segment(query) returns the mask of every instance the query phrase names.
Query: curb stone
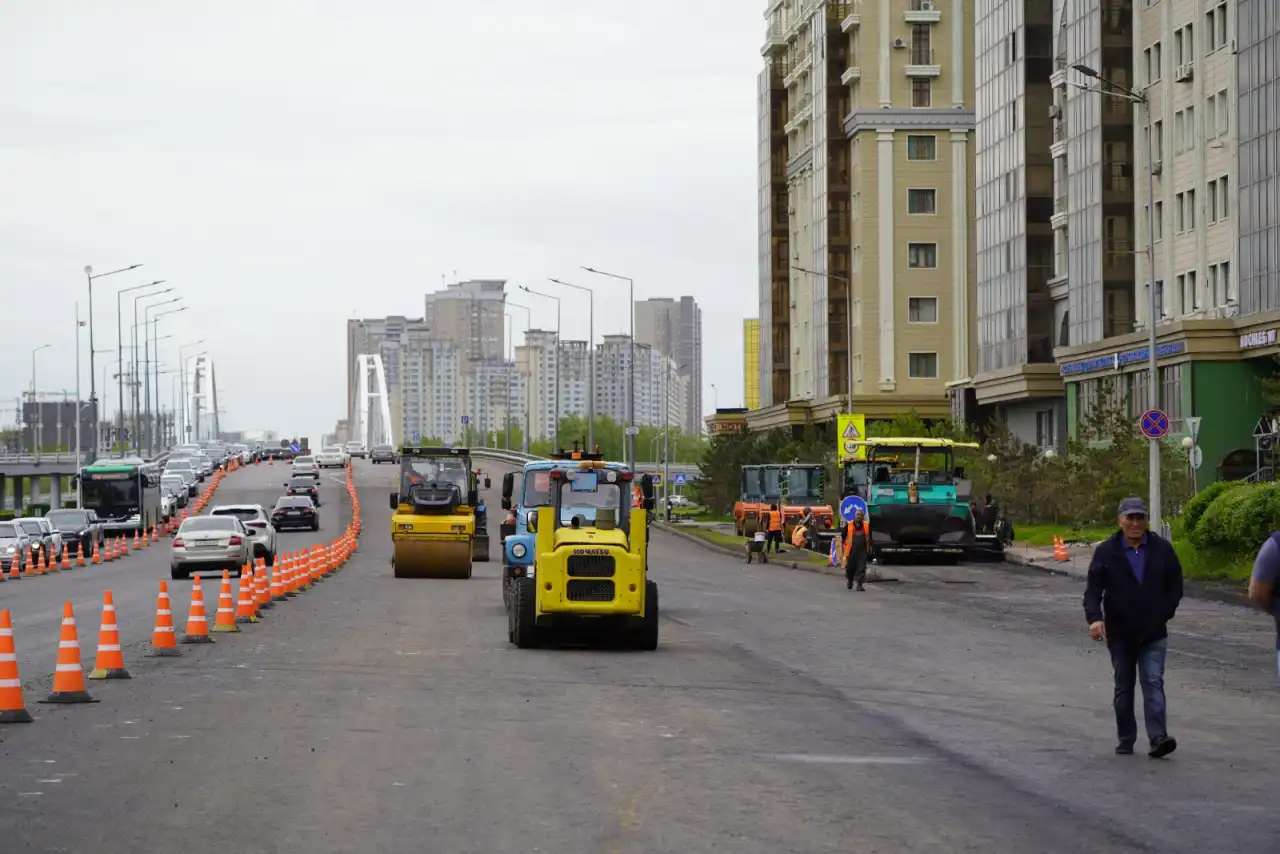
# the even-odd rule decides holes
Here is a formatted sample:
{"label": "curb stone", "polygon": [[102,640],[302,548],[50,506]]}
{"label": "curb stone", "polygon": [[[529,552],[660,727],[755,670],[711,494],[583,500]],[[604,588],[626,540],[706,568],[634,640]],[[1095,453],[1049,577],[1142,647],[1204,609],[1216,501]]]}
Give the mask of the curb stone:
{"label": "curb stone", "polygon": [[[653,528],[694,543],[706,549],[742,560],[742,550],[715,543],[687,532],[679,530],[665,523],[653,523]],[[771,558],[766,566],[779,566],[791,569],[829,575],[844,578],[844,571],[840,568],[806,562],[791,561]],[[879,567],[868,564],[866,583],[883,583],[900,581],[895,577],[887,577],[879,572]]]}

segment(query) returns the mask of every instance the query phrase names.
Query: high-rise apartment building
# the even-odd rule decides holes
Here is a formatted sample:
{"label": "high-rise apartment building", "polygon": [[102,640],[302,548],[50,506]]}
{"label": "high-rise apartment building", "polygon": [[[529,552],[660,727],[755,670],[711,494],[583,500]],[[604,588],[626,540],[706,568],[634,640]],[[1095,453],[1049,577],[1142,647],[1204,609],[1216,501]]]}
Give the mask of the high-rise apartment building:
{"label": "high-rise apartment building", "polygon": [[458,349],[450,342],[423,336],[411,336],[401,345],[399,357],[400,368],[393,398],[397,403],[391,407],[393,420],[397,423],[398,441],[407,442],[430,438],[454,442],[461,429],[461,410],[466,382]]}
{"label": "high-rise apartment building", "polygon": [[679,424],[681,431],[694,436],[702,431],[702,311],[691,296],[678,298],[656,298],[637,302],[635,306],[636,316],[636,343],[646,345],[675,362],[679,376],[686,378],[687,383],[682,383],[686,396],[680,408],[689,414]]}
{"label": "high-rise apartment building", "polygon": [[1060,239],[1066,239],[1066,191],[1055,197],[1055,162],[1065,181],[1066,141],[1055,136],[1055,120],[1062,108],[1055,104],[1051,80],[1054,70],[1054,0],[995,0],[979,4],[975,23],[977,300],[975,304],[977,349],[976,368],[970,388],[954,388],[952,414],[957,420],[981,426],[998,412],[1012,430],[1026,441],[1052,447],[1062,438],[1066,418],[1061,379],[1054,358],[1056,335],[1054,287],[1065,315],[1066,277],[1054,278],[1055,224]]}
{"label": "high-rise apartment building", "polygon": [[745,406],[749,411],[760,407],[760,373],[760,324],[757,318],[748,318],[743,321],[744,387],[744,400]]}
{"label": "high-rise apartment building", "polygon": [[912,408],[924,415],[947,414],[946,386],[970,380],[974,349],[972,319],[975,288],[973,216],[973,3],[926,0],[774,0],[768,4],[764,67],[759,79],[760,161],[760,410],[747,417],[753,429],[791,424],[795,408],[809,408],[808,417],[827,420],[843,409],[885,417]]}
{"label": "high-rise apartment building", "polygon": [[482,362],[505,357],[505,323],[503,311],[506,280],[469,280],[449,284],[442,290],[425,295],[425,320],[437,337],[454,342],[465,360]]}
{"label": "high-rise apartment building", "polygon": [[384,318],[352,319],[347,320],[347,421],[355,424],[355,414],[358,376],[357,359],[359,355],[381,355],[389,393],[389,405],[393,410],[403,405],[398,399],[400,385],[400,357],[403,343],[411,339],[423,340],[432,336],[430,326],[426,319],[389,316]]}

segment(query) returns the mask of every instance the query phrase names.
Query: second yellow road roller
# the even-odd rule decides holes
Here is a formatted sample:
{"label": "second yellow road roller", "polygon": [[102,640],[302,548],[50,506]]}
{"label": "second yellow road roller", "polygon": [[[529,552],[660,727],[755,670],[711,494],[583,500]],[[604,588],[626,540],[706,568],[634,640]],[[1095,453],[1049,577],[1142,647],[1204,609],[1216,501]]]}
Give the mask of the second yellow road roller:
{"label": "second yellow road roller", "polygon": [[[405,446],[401,451],[399,489],[390,495],[390,505],[394,512],[391,523],[393,550],[392,564],[395,578],[444,578],[467,579],[472,576],[472,563],[480,535],[487,539],[486,525],[477,529],[478,480],[472,469],[470,450],[466,448]],[[487,540],[481,553],[487,558]]]}

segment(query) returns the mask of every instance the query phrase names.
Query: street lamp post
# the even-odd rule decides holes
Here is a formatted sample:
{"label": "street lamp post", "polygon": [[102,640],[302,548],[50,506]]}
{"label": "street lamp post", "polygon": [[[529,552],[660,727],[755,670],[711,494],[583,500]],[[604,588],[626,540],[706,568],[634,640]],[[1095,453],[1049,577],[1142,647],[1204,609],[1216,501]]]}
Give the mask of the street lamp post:
{"label": "street lamp post", "polygon": [[[525,412],[524,427],[522,431],[522,453],[529,453],[531,422],[531,399],[529,385],[526,381],[525,386],[524,404]],[[527,344],[527,334],[531,326],[531,310],[526,306],[509,302],[504,302],[506,307],[523,310],[526,314],[526,346]],[[513,358],[514,356],[514,341],[513,343]]]}
{"label": "street lamp post", "polygon": [[83,451],[82,434],[83,411],[81,399],[80,328],[86,324],[80,320],[78,300],[75,304],[75,318],[76,322],[75,337],[75,358],[76,364],[75,395],[76,399],[75,412],[76,421],[75,430],[76,458],[76,490],[77,508],[81,508],[83,504],[82,490],[80,485],[81,479],[82,455]]}
{"label": "street lamp post", "polygon": [[33,408],[34,421],[32,425],[32,441],[35,453],[38,459],[42,452],[41,436],[43,427],[37,390],[36,367],[37,363],[36,358],[37,353],[52,346],[51,344],[44,344],[33,348],[31,355],[32,359],[31,380],[31,396]]}
{"label": "street lamp post", "polygon": [[[141,403],[139,399],[139,361],[137,357],[138,344],[137,340],[138,318],[138,304],[141,300],[171,292],[175,289],[171,287],[157,292],[139,295],[134,298],[134,324],[132,330],[132,361],[131,384],[133,388],[132,401],[133,431],[133,448],[140,454],[142,449],[141,436]],[[150,309],[158,305],[167,305],[182,298],[176,297],[155,304],[144,306],[144,321]],[[147,345],[144,328],[144,347]]]}
{"label": "street lamp post", "polygon": [[[1096,88],[1072,82],[1077,89],[1123,100],[1143,107],[1146,114],[1146,146],[1148,198],[1147,203],[1148,314],[1148,365],[1151,409],[1160,409],[1160,386],[1157,356],[1157,329],[1158,315],[1155,270],[1154,244],[1155,240],[1154,219],[1154,145],[1151,106],[1144,90],[1125,88],[1104,78],[1094,68],[1077,63],[1071,67],[1084,76],[1099,81]],[[1161,532],[1162,514],[1160,438],[1150,438],[1149,443],[1149,525],[1154,531]]]}
{"label": "street lamp post", "polygon": [[589,342],[588,413],[588,434],[587,443],[588,449],[594,449],[594,424],[596,415],[595,406],[596,352],[594,338],[594,291],[590,288],[574,284],[554,278],[549,278],[548,281],[588,293],[589,304]]}
{"label": "street lamp post", "polygon": [[561,378],[563,357],[561,331],[561,298],[553,295],[531,289],[525,286],[520,286],[521,289],[531,294],[556,301],[557,311],[556,340],[554,364],[555,374],[555,422],[553,439],[557,450],[562,448],[560,441],[561,403]]}
{"label": "street lamp post", "polygon": [[[117,292],[117,323],[118,343],[117,350],[120,360],[120,367],[117,372],[118,396],[117,428],[118,437],[123,434],[125,409],[124,402],[124,350],[122,333],[123,327],[121,298],[123,294],[163,284],[165,280],[158,280],[154,282],[122,289]],[[136,301],[135,303],[135,324],[136,322]]]}
{"label": "street lamp post", "polygon": [[[107,369],[111,362],[104,362],[102,370],[102,386],[104,390],[104,405],[92,415],[96,420],[92,433],[91,440],[94,444],[93,451],[90,457],[90,461],[94,460],[103,449],[100,433],[100,422],[111,422],[107,415],[109,407],[105,405],[105,400],[109,398],[105,391],[107,387]],[[101,349],[93,351],[94,355],[103,355],[115,353],[114,349]]]}
{"label": "street lamp post", "polygon": [[[94,328],[93,317],[93,284],[94,280],[138,268],[142,264],[135,264],[128,267],[100,274],[94,274],[92,266],[86,265],[84,269],[88,287],[88,316],[90,363],[90,404],[94,403],[96,399],[95,370]],[[98,414],[94,412],[94,445],[96,457],[96,449],[100,443],[96,439],[99,419]]]}
{"label": "street lamp post", "polygon": [[[149,341],[154,341],[157,358],[154,365],[150,357],[152,348],[148,345],[146,353],[147,365],[145,399],[147,430],[147,446],[148,456],[154,456],[155,425],[151,403],[151,379],[152,373],[156,374],[155,390],[158,404],[159,397],[158,358],[158,322],[160,318],[187,310],[188,306],[184,306],[166,311],[160,312],[150,319],[144,327],[144,337],[150,336]],[[155,308],[160,306],[149,306],[146,311]],[[180,297],[169,302],[177,301]]]}
{"label": "street lamp post", "polygon": [[851,293],[852,289],[850,279],[837,274],[817,272],[803,267],[793,265],[792,270],[823,278],[844,282],[846,294],[846,319],[847,391],[847,411],[852,413],[854,392],[853,365],[852,332],[853,328],[852,305]]}
{"label": "street lamp post", "polygon": [[635,399],[636,395],[635,384],[635,315],[634,282],[632,278],[584,266],[585,271],[622,281],[628,282],[629,286],[630,345],[629,364],[629,370],[628,439],[627,443],[630,459],[630,465],[634,469],[636,461],[635,452]]}

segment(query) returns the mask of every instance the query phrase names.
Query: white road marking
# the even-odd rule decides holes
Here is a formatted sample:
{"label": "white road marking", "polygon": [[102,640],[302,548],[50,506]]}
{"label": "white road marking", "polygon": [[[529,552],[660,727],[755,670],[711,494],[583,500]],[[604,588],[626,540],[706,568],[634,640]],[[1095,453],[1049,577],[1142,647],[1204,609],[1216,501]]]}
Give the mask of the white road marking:
{"label": "white road marking", "polygon": [[857,765],[870,764],[899,765],[920,764],[930,761],[926,758],[916,757],[868,756],[844,755],[804,754],[765,754],[763,758],[784,761],[814,764],[846,764]]}

